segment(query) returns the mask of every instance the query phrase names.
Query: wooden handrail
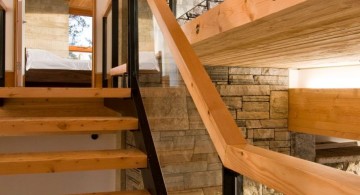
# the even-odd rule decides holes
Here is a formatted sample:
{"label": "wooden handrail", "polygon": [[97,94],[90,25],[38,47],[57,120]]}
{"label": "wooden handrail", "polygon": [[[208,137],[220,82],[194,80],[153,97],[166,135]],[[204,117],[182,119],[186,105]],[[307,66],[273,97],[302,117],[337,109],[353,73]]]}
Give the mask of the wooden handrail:
{"label": "wooden handrail", "polygon": [[69,46],[69,51],[74,52],[84,52],[91,53],[92,51],[92,47],[87,47],[73,46]]}
{"label": "wooden handrail", "polygon": [[185,35],[176,21],[165,1],[161,0],[148,0],[149,5],[159,25],[173,55],[179,70],[190,93],[218,153],[225,167],[235,171],[257,181],[283,192],[290,194],[357,194],[360,190],[360,178],[354,175],[310,162],[249,145],[242,135],[211,81],[203,66],[198,59]]}
{"label": "wooden handrail", "polygon": [[6,13],[7,9],[7,8],[4,2],[2,1],[4,0],[0,0],[0,5],[1,9],[3,9]]}
{"label": "wooden handrail", "polygon": [[110,70],[110,75],[113,76],[118,76],[122,75],[127,72],[127,65],[126,63],[121,65],[120,65],[111,69]]}
{"label": "wooden handrail", "polygon": [[107,2],[107,8],[104,13],[103,16],[103,17],[107,17],[112,8],[112,2],[113,1],[109,0]]}

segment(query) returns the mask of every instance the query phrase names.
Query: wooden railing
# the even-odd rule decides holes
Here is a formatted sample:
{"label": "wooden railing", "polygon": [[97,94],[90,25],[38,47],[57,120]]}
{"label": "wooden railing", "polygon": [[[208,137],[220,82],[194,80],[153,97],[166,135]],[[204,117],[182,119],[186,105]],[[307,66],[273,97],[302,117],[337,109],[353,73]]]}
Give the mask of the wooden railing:
{"label": "wooden railing", "polygon": [[160,27],[172,53],[179,70],[190,93],[218,153],[225,167],[248,177],[286,194],[358,194],[360,191],[360,180],[358,176],[328,167],[264,149],[253,146],[248,144],[239,130],[232,117],[210,79],[172,13],[164,0],[148,0],[151,9]]}
{"label": "wooden railing", "polygon": [[74,46],[69,46],[69,51],[72,52],[83,52],[90,53],[94,50],[93,49],[92,47],[88,47]]}

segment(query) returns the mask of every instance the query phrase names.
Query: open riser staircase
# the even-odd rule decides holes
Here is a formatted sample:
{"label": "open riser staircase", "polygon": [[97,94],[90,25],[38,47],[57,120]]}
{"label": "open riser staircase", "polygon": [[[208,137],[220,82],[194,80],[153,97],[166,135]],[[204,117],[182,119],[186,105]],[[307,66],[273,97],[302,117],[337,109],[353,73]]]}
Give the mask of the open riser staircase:
{"label": "open riser staircase", "polygon": [[[1,125],[0,136],[4,137],[17,136],[39,136],[64,135],[71,136],[81,134],[87,134],[95,139],[97,134],[111,134],[130,130],[135,132],[139,131],[139,122],[132,98],[130,88],[111,89],[80,88],[17,88],[0,88],[0,98],[3,98],[4,105],[0,109],[0,121]],[[46,151],[40,152],[0,154],[0,175],[30,174],[101,170],[126,169],[131,169],[135,168],[140,169],[147,174],[152,171],[145,171],[149,167],[146,144],[140,138],[139,149],[134,148],[130,149],[116,149],[102,150],[80,151],[73,150],[69,151],[54,152]],[[100,194],[142,194],[157,194],[155,189],[129,192],[119,192],[97,193]],[[111,105],[114,109],[104,106]],[[162,178],[157,178],[157,180],[162,180]]]}

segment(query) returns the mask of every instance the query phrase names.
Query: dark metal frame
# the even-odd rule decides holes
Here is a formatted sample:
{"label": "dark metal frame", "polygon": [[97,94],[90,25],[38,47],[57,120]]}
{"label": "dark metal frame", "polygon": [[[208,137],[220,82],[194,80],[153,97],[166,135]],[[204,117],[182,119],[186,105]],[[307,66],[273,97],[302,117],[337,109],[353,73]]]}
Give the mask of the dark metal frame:
{"label": "dark metal frame", "polygon": [[226,195],[243,195],[243,176],[225,167],[223,167],[223,172],[222,170],[223,176],[223,194]]}
{"label": "dark metal frame", "polygon": [[103,41],[102,46],[102,51],[103,55],[102,60],[102,87],[106,88],[107,87],[108,87],[107,69],[107,17],[103,17],[103,22],[102,29],[103,34],[102,41]]}
{"label": "dark metal frame", "polygon": [[135,141],[137,148],[138,148],[146,153],[148,158],[148,168],[141,170],[142,175],[145,188],[150,192],[150,194],[166,195],[167,193],[160,166],[152,137],[150,128],[145,110],[142,99],[138,82],[139,65],[138,26],[138,0],[128,0],[128,61],[127,65],[128,75],[128,85],[131,89],[132,93],[131,93],[137,113],[139,122],[139,131],[134,132]]}
{"label": "dark metal frame", "polygon": [[[5,45],[6,47],[5,38],[6,20],[6,12],[4,9],[0,9],[0,87],[5,87],[5,67],[6,69],[5,62]],[[4,100],[2,99],[0,99],[0,106],[3,106],[4,102]]]}
{"label": "dark metal frame", "polygon": [[177,12],[177,0],[169,0],[169,6],[175,17],[176,17],[176,12],[177,14],[176,10]]}
{"label": "dark metal frame", "polygon": [[[147,154],[148,162],[148,167],[141,170],[142,175],[145,188],[150,194],[167,195],[167,193],[160,166],[152,137],[150,128],[143,104],[138,82],[139,65],[138,52],[139,54],[138,37],[138,0],[128,0],[128,56],[127,71],[126,75],[123,75],[123,82],[125,77],[127,74],[128,80],[127,79],[128,85],[131,89],[132,100],[134,104],[137,113],[139,124],[139,131],[133,131],[134,134],[136,147],[138,148]],[[119,0],[112,0],[112,30],[111,34],[112,38],[112,67],[118,66],[119,58],[119,44],[118,46],[119,38],[118,39],[119,31]],[[107,53],[107,19],[104,15],[103,22],[103,87],[106,87],[107,77],[107,59],[106,61]],[[118,77],[114,77],[112,80],[112,87],[118,87]],[[116,106],[108,100],[104,102],[112,104],[111,106]]]}
{"label": "dark metal frame", "polygon": [[[112,61],[111,63],[113,68],[117,67],[119,64],[119,45],[118,47],[119,41],[119,0],[112,0],[112,24],[111,22],[112,28],[112,44]],[[112,80],[112,84],[114,88],[118,87],[118,77],[113,77]]]}
{"label": "dark metal frame", "polygon": [[145,188],[152,194],[157,195],[166,195],[167,193],[160,166],[160,164],[157,155],[152,137],[150,128],[144,106],[143,104],[138,82],[136,76],[133,76],[131,81],[132,87],[132,98],[134,102],[136,108],[139,121],[139,131],[134,131],[134,135],[136,147],[143,151],[147,154],[148,162],[148,168],[144,169],[141,169],[142,176]]}

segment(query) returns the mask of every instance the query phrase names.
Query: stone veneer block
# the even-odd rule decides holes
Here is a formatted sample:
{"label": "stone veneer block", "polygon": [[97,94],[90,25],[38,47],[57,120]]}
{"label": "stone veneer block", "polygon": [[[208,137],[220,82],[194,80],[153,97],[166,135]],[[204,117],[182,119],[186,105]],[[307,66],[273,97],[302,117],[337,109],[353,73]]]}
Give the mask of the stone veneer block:
{"label": "stone veneer block", "polygon": [[262,68],[262,73],[260,74],[264,75],[268,75],[283,76],[288,76],[289,74],[289,70],[287,69],[271,68]]}
{"label": "stone veneer block", "polygon": [[269,109],[270,105],[269,102],[244,102],[243,105],[243,109],[242,109],[243,111],[252,112],[268,112],[270,108]]}
{"label": "stone veneer block", "polygon": [[286,91],[272,91],[270,97],[270,118],[275,119],[284,119],[288,118],[288,92]]}
{"label": "stone veneer block", "polygon": [[287,127],[287,119],[272,119],[270,120],[261,120],[260,122],[263,128],[283,128]]}
{"label": "stone veneer block", "polygon": [[242,107],[242,98],[240,97],[222,97],[222,99],[226,105],[229,109],[241,109]]}
{"label": "stone veneer block", "polygon": [[250,68],[234,67],[230,67],[229,74],[233,74],[246,75],[261,75],[262,71],[262,69],[260,68]]}
{"label": "stone veneer block", "polygon": [[230,74],[229,79],[230,84],[253,84],[255,83],[253,75],[231,75]]}
{"label": "stone veneer block", "polygon": [[208,163],[205,161],[198,161],[194,162],[186,162],[175,164],[170,164],[162,166],[162,173],[165,174],[184,173],[189,173],[199,171],[206,171],[208,168]]}
{"label": "stone veneer block", "polygon": [[214,146],[209,136],[207,135],[203,135],[199,136],[196,136],[195,141],[194,154],[200,154],[215,153],[216,151]]}
{"label": "stone veneer block", "polygon": [[255,76],[255,78],[254,79],[256,84],[265,85],[281,85],[288,86],[289,80],[289,78],[284,76]]}
{"label": "stone veneer block", "polygon": [[193,154],[193,150],[191,149],[192,150],[171,151],[167,151],[159,152],[158,155],[160,163],[161,164],[163,165],[164,164],[176,163],[187,162],[191,161]]}
{"label": "stone veneer block", "polygon": [[269,112],[244,112],[238,111],[237,114],[237,119],[269,119]]}
{"label": "stone veneer block", "polygon": [[254,129],[253,132],[253,138],[257,140],[262,139],[273,139],[274,137],[274,129]]}
{"label": "stone veneer block", "polygon": [[286,129],[275,129],[275,140],[278,141],[289,141],[290,139],[290,132]]}
{"label": "stone veneer block", "polygon": [[246,120],[246,127],[249,128],[262,128],[262,124],[261,124],[260,120]]}
{"label": "stone veneer block", "polygon": [[219,170],[217,171],[195,172],[191,173],[186,173],[184,177],[184,181],[185,183],[184,185],[186,189],[197,188],[207,187],[218,186],[222,184],[222,174],[221,170]]}
{"label": "stone veneer block", "polygon": [[270,101],[270,97],[268,96],[244,96],[242,98],[244,103],[245,102],[268,102]]}
{"label": "stone veneer block", "polygon": [[210,77],[213,82],[224,82],[225,80],[226,84],[228,80],[229,68],[227,67],[213,67],[205,66],[206,70],[208,73]]}
{"label": "stone veneer block", "polygon": [[220,85],[219,88],[220,94],[223,96],[237,96],[248,95],[246,96],[253,95],[251,96],[257,95],[261,96],[266,95],[270,95],[270,87],[267,85]]}

